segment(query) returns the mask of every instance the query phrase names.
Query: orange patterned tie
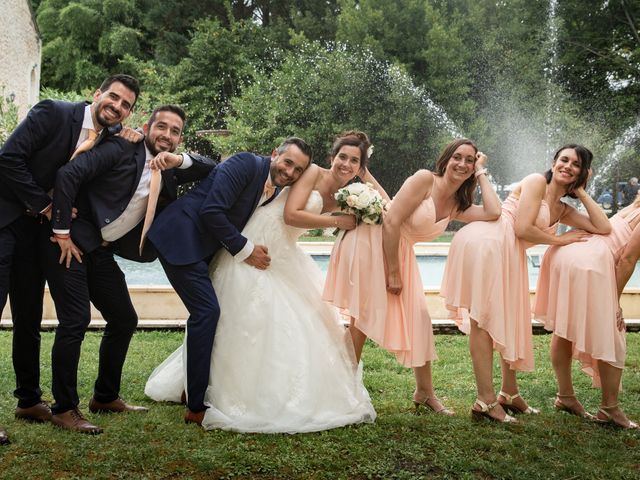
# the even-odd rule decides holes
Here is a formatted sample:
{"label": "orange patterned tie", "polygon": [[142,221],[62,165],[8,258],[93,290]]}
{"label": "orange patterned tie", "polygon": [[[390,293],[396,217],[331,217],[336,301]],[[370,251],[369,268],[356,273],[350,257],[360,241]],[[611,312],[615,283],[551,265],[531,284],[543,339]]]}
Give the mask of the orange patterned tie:
{"label": "orange patterned tie", "polygon": [[270,178],[269,177],[265,183],[263,193],[265,196],[265,202],[269,200],[273,195],[275,192],[276,188],[272,183]]}
{"label": "orange patterned tie", "polygon": [[70,159],[73,160],[76,156],[89,150],[95,145],[98,134],[95,130],[89,128],[88,133],[88,138],[81,143],[76,149]]}
{"label": "orange patterned tie", "polygon": [[161,183],[161,171],[158,169],[151,170],[150,187],[147,208],[146,210],[139,248],[140,255],[141,256],[148,231],[152,223],[154,218],[159,196]]}

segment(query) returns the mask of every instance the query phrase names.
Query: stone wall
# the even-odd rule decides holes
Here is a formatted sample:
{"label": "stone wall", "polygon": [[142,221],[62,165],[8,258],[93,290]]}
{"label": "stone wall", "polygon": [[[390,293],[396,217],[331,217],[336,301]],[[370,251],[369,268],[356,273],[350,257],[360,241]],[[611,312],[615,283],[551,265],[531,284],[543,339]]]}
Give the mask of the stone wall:
{"label": "stone wall", "polygon": [[39,97],[41,58],[41,41],[29,0],[0,0],[0,95],[10,98],[18,105],[20,117],[22,119],[30,107],[37,103]]}

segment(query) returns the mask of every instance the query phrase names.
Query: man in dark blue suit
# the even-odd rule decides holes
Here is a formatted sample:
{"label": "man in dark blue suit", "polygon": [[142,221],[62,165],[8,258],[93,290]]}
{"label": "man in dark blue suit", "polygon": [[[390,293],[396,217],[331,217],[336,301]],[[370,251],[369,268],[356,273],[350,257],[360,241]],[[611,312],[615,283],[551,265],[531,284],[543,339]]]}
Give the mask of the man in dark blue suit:
{"label": "man in dark blue suit", "polygon": [[116,131],[122,122],[130,114],[139,93],[138,81],[127,75],[115,75],[106,79],[95,93],[91,104],[45,100],[34,106],[25,119],[10,136],[0,150],[0,240],[0,308],[4,307],[8,293],[11,298],[12,318],[14,327],[13,344],[13,360],[17,386],[14,395],[18,398],[17,417],[37,421],[49,420],[51,413],[48,406],[42,402],[39,381],[40,324],[42,316],[42,303],[44,284],[37,242],[43,216],[50,215],[51,201],[49,193],[53,186],[57,170],[68,161],[79,146],[86,148],[92,135],[98,136],[91,144],[97,144]]}
{"label": "man in dark blue suit", "polygon": [[[92,412],[117,412],[146,411],[144,407],[130,405],[119,397],[122,370],[129,344],[137,324],[137,316],[130,298],[124,276],[114,258],[114,252],[121,254],[128,248],[128,256],[137,261],[141,230],[149,200],[154,167],[162,168],[160,198],[168,203],[176,199],[178,184],[203,179],[215,166],[217,162],[195,154],[177,155],[173,153],[181,142],[186,115],[177,105],[164,105],[155,109],[144,129],[146,136],[143,143],[134,144],[118,137],[109,138],[99,146],[80,155],[58,171],[53,197],[53,217],[51,223],[57,245],[50,242],[47,235],[41,239],[45,272],[56,307],[59,323],[52,352],[52,390],[54,397],[52,422],[58,426],[74,431],[93,434],[100,433],[102,429],[88,422],[78,408],[77,372],[82,340],[90,319],[90,301],[101,312],[107,324],[101,341],[98,373],[89,407]],[[72,209],[76,205],[78,215],[72,221]],[[151,252],[143,260],[154,258]]]}
{"label": "man in dark blue suit", "polygon": [[201,424],[206,410],[204,398],[209,379],[210,361],[216,327],[220,312],[219,304],[208,273],[208,265],[215,252],[224,247],[239,261],[243,261],[259,269],[268,269],[270,260],[266,246],[254,244],[240,233],[256,208],[271,201],[280,189],[295,182],[311,162],[311,149],[302,139],[292,137],[285,140],[268,158],[248,153],[238,153],[219,164],[199,186],[172,204],[156,219],[149,232],[149,239],[156,248],[168,278],[190,313],[187,323],[187,408],[184,421]]}

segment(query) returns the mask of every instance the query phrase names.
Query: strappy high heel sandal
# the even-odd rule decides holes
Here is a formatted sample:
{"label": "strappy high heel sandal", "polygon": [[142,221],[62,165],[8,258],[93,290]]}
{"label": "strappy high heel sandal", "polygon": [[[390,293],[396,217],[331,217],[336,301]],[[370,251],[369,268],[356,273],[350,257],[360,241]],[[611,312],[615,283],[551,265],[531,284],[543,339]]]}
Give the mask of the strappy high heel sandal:
{"label": "strappy high heel sandal", "polygon": [[[498,395],[498,401],[505,410],[509,413],[515,414],[519,414],[536,415],[540,413],[540,409],[536,409],[530,406],[523,410],[513,404],[513,400],[517,398],[522,398],[519,393],[513,394],[515,395],[510,395],[502,391],[500,391]],[[499,398],[499,397],[503,397],[505,401],[501,402]]]}
{"label": "strappy high heel sandal", "polygon": [[471,416],[472,420],[476,421],[480,421],[484,419],[487,419],[494,422],[503,423],[508,423],[519,424],[518,420],[509,414],[505,413],[505,417],[501,420],[490,415],[489,411],[496,407],[500,403],[497,400],[489,404],[485,403],[479,399],[476,399],[474,405],[480,406],[480,410],[476,410],[476,409],[472,407],[471,412]]}
{"label": "strappy high heel sandal", "polygon": [[573,399],[577,401],[576,395],[562,395],[558,393],[554,401],[554,408],[558,411],[562,411],[579,417],[589,421],[596,421],[596,417],[588,412],[583,408],[583,411],[580,411],[572,407],[567,406],[561,399]]}
{"label": "strappy high heel sandal", "polygon": [[449,416],[454,416],[455,412],[442,405],[442,408],[438,409],[434,408],[431,404],[427,403],[434,397],[428,397],[422,401],[418,401],[414,399],[413,402],[415,406],[415,413],[418,414],[420,413],[420,406],[424,407],[427,411],[438,414]]}
{"label": "strappy high heel sandal", "polygon": [[619,409],[619,403],[611,406],[601,406],[598,412],[603,414],[607,419],[603,419],[596,417],[596,420],[600,423],[610,425],[618,428],[630,430],[636,430],[640,428],[638,424],[632,421],[627,418],[628,423],[624,424],[620,423],[614,418],[610,412],[616,409]]}

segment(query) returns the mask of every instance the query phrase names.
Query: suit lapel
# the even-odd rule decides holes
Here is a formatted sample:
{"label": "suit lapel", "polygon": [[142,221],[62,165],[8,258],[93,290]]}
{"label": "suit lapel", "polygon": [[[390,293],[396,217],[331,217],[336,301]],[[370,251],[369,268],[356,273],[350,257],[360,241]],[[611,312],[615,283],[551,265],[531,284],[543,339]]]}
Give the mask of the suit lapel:
{"label": "suit lapel", "polygon": [[75,150],[82,129],[82,125],[84,120],[84,115],[85,107],[90,103],[86,102],[80,102],[75,104],[71,120],[71,132],[72,132],[70,148],[67,156],[67,160],[70,158]]}
{"label": "suit lapel", "polygon": [[259,173],[256,180],[257,185],[256,186],[254,203],[251,212],[255,211],[257,207],[261,197],[264,191],[264,186],[268,176],[271,162],[271,157],[257,157],[256,160],[259,165],[257,169]]}
{"label": "suit lapel", "polygon": [[167,170],[163,170],[161,173],[163,181],[162,191],[166,191],[166,195],[173,200],[175,200],[177,196],[177,186],[173,172],[173,169],[169,169]]}
{"label": "suit lapel", "polygon": [[131,195],[132,197],[135,192],[139,184],[145,164],[146,160],[146,150],[144,146],[144,140],[137,145],[135,156],[136,174],[135,180],[132,186]]}

